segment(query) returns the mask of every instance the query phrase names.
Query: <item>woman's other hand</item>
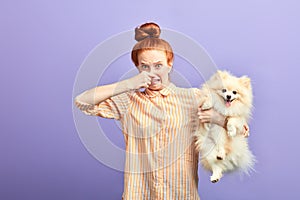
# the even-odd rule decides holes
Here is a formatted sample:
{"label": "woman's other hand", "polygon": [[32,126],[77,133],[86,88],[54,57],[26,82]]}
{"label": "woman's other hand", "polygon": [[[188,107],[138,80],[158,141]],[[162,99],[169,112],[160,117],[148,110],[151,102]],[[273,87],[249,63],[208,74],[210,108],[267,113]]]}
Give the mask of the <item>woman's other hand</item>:
{"label": "woman's other hand", "polygon": [[226,126],[225,121],[225,116],[224,116],[212,108],[211,109],[203,110],[199,107],[198,110],[198,116],[200,120],[201,123],[211,123],[216,124],[223,127]]}
{"label": "woman's other hand", "polygon": [[[198,116],[201,123],[211,123],[216,124],[222,127],[227,128],[226,125],[227,127],[226,121],[226,117],[221,114],[212,108],[211,109],[203,110],[199,107],[198,110]],[[250,133],[248,124],[244,124],[246,125],[243,125],[244,130],[243,135],[245,137],[249,137]]]}
{"label": "woman's other hand", "polygon": [[249,137],[250,136],[250,132],[248,124],[246,124],[242,127],[244,127],[244,134],[243,132],[244,137]]}

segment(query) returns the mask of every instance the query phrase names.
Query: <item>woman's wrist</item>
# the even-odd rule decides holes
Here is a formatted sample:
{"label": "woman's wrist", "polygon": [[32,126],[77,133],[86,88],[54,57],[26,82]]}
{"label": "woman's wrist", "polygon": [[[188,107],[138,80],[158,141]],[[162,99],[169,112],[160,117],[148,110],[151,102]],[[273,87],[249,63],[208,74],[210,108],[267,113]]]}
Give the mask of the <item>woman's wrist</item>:
{"label": "woman's wrist", "polygon": [[220,126],[225,128],[226,130],[227,124],[228,117],[225,116],[218,112],[214,109],[202,110],[200,107],[198,110],[198,115],[201,123],[212,123]]}
{"label": "woman's wrist", "polygon": [[230,117],[227,116],[223,116],[224,120],[222,124],[222,127],[225,129],[227,129],[228,118]]}
{"label": "woman's wrist", "polygon": [[120,82],[120,85],[123,87],[121,88],[127,92],[128,91],[136,90],[135,89],[135,87],[133,81],[131,79],[127,79],[125,80]]}
{"label": "woman's wrist", "polygon": [[215,121],[214,123],[226,129],[227,125],[228,117],[223,115],[220,113],[216,111],[215,112]]}
{"label": "woman's wrist", "polygon": [[227,124],[227,119],[228,121],[227,117],[221,114],[219,114],[219,119],[218,117],[217,123],[218,125],[224,128],[226,128]]}

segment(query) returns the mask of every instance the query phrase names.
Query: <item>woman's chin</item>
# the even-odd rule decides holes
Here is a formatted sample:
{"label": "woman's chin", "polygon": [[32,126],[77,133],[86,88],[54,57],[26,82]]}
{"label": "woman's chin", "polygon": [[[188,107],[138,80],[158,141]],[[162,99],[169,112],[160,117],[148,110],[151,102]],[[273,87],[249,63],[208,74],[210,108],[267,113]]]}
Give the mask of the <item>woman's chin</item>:
{"label": "woman's chin", "polygon": [[158,90],[162,89],[162,85],[160,84],[153,84],[152,86],[151,84],[148,88],[152,90]]}

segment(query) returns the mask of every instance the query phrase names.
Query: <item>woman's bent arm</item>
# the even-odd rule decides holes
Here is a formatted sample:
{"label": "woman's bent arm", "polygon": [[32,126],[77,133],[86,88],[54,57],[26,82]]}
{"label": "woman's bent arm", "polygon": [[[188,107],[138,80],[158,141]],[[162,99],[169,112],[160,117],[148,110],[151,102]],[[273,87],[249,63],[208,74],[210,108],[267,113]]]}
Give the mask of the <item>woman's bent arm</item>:
{"label": "woman's bent arm", "polygon": [[103,101],[111,97],[131,90],[135,90],[144,87],[148,87],[148,86],[151,82],[151,77],[153,77],[153,75],[145,71],[144,71],[131,78],[122,81],[107,85],[100,86],[87,90],[79,95],[75,98],[75,104],[77,102],[76,101],[83,102],[87,104],[94,105],[98,104]]}
{"label": "woman's bent arm", "polygon": [[113,96],[126,92],[130,90],[127,85],[127,80],[122,81],[118,82],[112,84],[100,86],[87,90],[80,94],[75,98],[76,100],[77,101],[82,102],[93,105],[99,104],[101,102]]}

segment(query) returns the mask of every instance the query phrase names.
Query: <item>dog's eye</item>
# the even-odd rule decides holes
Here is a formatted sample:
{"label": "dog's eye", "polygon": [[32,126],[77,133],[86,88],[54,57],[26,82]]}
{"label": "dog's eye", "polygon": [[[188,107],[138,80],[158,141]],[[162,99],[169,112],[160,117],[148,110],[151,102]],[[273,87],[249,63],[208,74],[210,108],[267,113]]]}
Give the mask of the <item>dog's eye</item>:
{"label": "dog's eye", "polygon": [[222,89],[222,92],[225,93],[226,91],[226,89]]}
{"label": "dog's eye", "polygon": [[237,93],[237,91],[233,91],[232,93],[236,95]]}

